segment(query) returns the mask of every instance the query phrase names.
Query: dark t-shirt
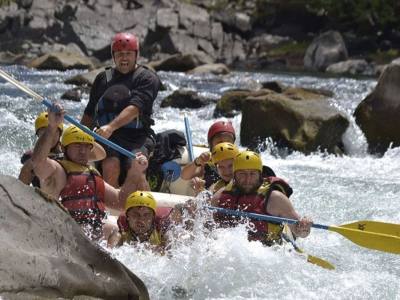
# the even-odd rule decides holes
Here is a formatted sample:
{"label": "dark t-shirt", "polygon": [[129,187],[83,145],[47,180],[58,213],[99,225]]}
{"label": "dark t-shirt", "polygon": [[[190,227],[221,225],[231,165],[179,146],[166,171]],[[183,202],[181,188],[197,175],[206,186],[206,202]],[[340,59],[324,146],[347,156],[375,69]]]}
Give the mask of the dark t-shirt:
{"label": "dark t-shirt", "polygon": [[140,117],[144,122],[144,128],[139,129],[122,127],[116,130],[110,138],[116,137],[129,140],[133,140],[138,136],[148,135],[151,124],[151,117],[153,109],[153,103],[157,96],[161,83],[156,73],[142,66],[138,66],[135,71],[125,74],[120,73],[115,69],[112,70],[112,76],[111,81],[107,82],[106,70],[97,75],[91,89],[89,101],[84,111],[84,113],[94,119],[96,116],[96,107],[99,100],[104,94],[108,88],[114,85],[125,85],[130,91],[131,96],[127,101],[127,105],[134,105],[140,110]]}

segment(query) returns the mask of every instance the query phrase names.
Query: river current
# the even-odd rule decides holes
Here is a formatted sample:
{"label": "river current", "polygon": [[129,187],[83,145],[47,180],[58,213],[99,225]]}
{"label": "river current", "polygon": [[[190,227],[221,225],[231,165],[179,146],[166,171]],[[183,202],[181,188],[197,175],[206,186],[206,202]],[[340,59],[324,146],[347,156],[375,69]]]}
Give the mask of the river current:
{"label": "river current", "polygon": [[[211,236],[204,235],[199,221],[194,230],[192,237],[184,236],[174,245],[170,256],[159,256],[145,249],[133,249],[127,245],[110,253],[121,261],[145,282],[153,299],[400,299],[400,256],[362,248],[336,233],[313,228],[310,237],[297,242],[306,252],[324,259],[335,265],[336,269],[332,271],[307,263],[304,258],[289,251],[289,247],[265,248],[255,242],[247,242],[245,227],[214,231]],[[234,88],[252,88],[258,82],[277,80],[287,85],[328,89],[335,93],[329,102],[347,116],[351,124],[343,138],[348,155],[340,157],[318,151],[308,156],[296,152],[289,154],[275,148],[272,142],[262,154],[263,161],[281,177],[287,180],[294,190],[291,200],[299,213],[313,218],[314,222],[329,225],[338,225],[358,220],[376,220],[395,223],[400,223],[400,148],[389,149],[381,158],[368,154],[366,140],[354,121],[352,114],[359,103],[372,91],[376,84],[375,79],[323,78],[305,75],[234,72],[224,78],[212,75],[192,76],[182,73],[160,72],[160,76],[167,90],[160,92],[154,107],[155,131],[159,132],[168,129],[184,130],[184,113],[188,115],[191,124],[194,144],[205,144],[208,127],[213,123],[213,105],[195,110],[180,110],[173,108],[160,108],[160,100],[178,88],[194,89],[209,97],[217,99],[224,91]],[[35,143],[33,119],[45,108],[35,100],[0,79],[0,173],[15,176],[19,174],[21,154]],[[11,74],[41,95],[49,99],[58,99],[63,92],[72,87],[62,82],[80,71],[38,71],[19,66],[3,66],[2,69]],[[63,102],[68,113],[76,119],[80,119],[88,99],[87,95],[81,103]],[[232,119],[235,128],[239,133],[241,116]]]}

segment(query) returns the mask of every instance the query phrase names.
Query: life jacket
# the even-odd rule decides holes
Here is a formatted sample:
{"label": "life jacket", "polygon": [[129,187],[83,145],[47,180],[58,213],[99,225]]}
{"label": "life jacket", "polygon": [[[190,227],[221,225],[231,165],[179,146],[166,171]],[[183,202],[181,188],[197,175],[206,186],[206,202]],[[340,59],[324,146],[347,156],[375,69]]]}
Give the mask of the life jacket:
{"label": "life jacket", "polygon": [[104,203],[105,187],[104,181],[98,171],[94,168],[90,166],[84,166],[65,159],[58,161],[64,169],[67,175],[67,182],[60,194],[60,198],[61,202],[78,224],[83,225],[87,225],[93,233],[98,233],[102,232],[102,225],[105,214],[105,207]]}
{"label": "life jacket", "polygon": [[214,194],[215,193],[221,189],[225,187],[230,183],[223,180],[224,179],[220,179],[211,186],[212,188],[211,192]]}
{"label": "life jacket", "polygon": [[[21,164],[23,164],[31,158],[33,154],[33,150],[29,149],[31,150],[28,150],[22,155],[20,160],[21,162]],[[62,159],[64,154],[62,152],[58,153],[56,152],[52,149],[49,155],[47,156],[51,159],[57,160],[58,159]],[[32,186],[40,188],[40,180],[34,173],[32,169],[32,173],[34,176],[31,183],[32,185]]]}
{"label": "life jacket", "polygon": [[[129,101],[132,96],[132,91],[136,88],[132,84],[135,80],[145,70],[149,70],[147,67],[139,65],[132,74],[131,78],[120,83],[113,84],[111,83],[114,72],[114,68],[107,68],[105,71],[107,88],[104,93],[100,98],[96,106],[95,115],[95,121],[99,127],[108,124],[118,116],[120,112],[130,105]],[[150,117],[142,113],[141,115],[120,128],[139,129],[146,127],[147,130],[152,125],[154,125],[154,121]]]}
{"label": "life jacket", "polygon": [[[264,178],[263,182],[256,192],[249,194],[242,194],[234,184],[233,182],[229,183],[221,194],[218,206],[225,209],[238,210],[254,213],[268,215],[266,209],[269,197],[272,191],[277,190],[283,193],[289,198],[292,193],[292,189],[284,180],[277,177],[269,177]],[[251,220],[250,223],[254,227],[249,232],[248,240],[257,240],[262,242],[267,245],[271,245],[273,243],[281,243],[280,233],[282,229],[282,226],[263,221]],[[239,218],[220,213],[216,214],[216,221],[222,225],[227,226],[236,226],[239,222]]]}
{"label": "life jacket", "polygon": [[[112,121],[129,105],[129,101],[131,96],[131,91],[125,85],[121,84],[116,84],[108,88],[105,92],[100,98],[97,104],[96,111],[96,122],[98,127],[108,124]],[[133,120],[129,123],[123,126],[123,128],[138,129],[144,127],[139,117]]]}
{"label": "life jacket", "polygon": [[[168,218],[169,214],[172,212],[172,208],[168,207],[157,207],[152,231],[149,237],[148,241],[151,245],[158,246],[163,245],[163,236],[170,224]],[[137,240],[134,233],[130,230],[127,218],[125,213],[122,213],[118,218],[117,222],[122,239],[123,243],[131,243]]]}

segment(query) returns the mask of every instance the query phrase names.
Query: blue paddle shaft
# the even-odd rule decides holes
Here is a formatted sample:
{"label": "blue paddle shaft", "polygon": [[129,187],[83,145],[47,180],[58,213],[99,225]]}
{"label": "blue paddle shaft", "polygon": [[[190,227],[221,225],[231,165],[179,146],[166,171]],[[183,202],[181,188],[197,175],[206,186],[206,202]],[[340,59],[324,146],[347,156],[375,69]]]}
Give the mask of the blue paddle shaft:
{"label": "blue paddle shaft", "polygon": [[[135,155],[127,150],[112,142],[99,135],[93,131],[92,131],[85,126],[84,126],[74,119],[68,115],[64,115],[64,119],[68,121],[70,123],[76,126],[86,133],[92,136],[97,140],[106,145],[110,147],[131,159],[135,159]],[[44,105],[51,109],[54,105],[49,100],[43,99],[42,102]]]}
{"label": "blue paddle shaft", "polygon": [[[214,210],[220,213],[236,216],[243,217],[245,217],[258,220],[281,224],[283,223],[292,224],[297,224],[299,220],[297,220],[286,218],[272,216],[253,213],[241,211],[222,208],[210,206],[206,206],[207,210],[208,209]],[[320,229],[328,230],[329,226],[318,224],[312,224],[312,227]]]}
{"label": "blue paddle shaft", "polygon": [[192,136],[190,127],[188,118],[185,115],[184,120],[185,124],[185,128],[186,136],[188,144],[189,160],[192,161],[194,160],[193,146],[192,141]]}

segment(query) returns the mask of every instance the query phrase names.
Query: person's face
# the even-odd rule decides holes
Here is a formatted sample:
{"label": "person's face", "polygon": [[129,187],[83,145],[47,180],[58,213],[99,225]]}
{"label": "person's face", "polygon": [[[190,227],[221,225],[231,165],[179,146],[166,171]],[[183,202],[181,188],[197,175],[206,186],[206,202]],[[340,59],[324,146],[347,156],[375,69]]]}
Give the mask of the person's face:
{"label": "person's face", "polygon": [[124,74],[128,73],[135,69],[136,63],[136,58],[137,52],[135,51],[115,51],[113,55],[116,68],[118,71]]}
{"label": "person's face", "polygon": [[257,170],[239,170],[234,173],[235,183],[236,181],[237,186],[245,192],[248,193],[255,191],[259,186],[260,184],[260,172]]}
{"label": "person's face", "polygon": [[88,162],[90,153],[93,146],[91,144],[83,143],[72,143],[66,147],[66,152],[67,156],[71,161],[82,165],[86,165]]}
{"label": "person's face", "polygon": [[220,143],[226,142],[234,144],[234,137],[231,133],[227,132],[222,132],[217,134],[211,139],[211,146],[210,144],[211,149],[215,146]]}
{"label": "person's face", "polygon": [[233,177],[233,159],[226,159],[217,163],[216,168],[217,166],[217,171],[220,176],[225,182],[229,182]]}
{"label": "person's face", "polygon": [[154,211],[151,209],[147,207],[143,206],[139,206],[137,207],[133,207],[128,210],[126,214],[128,222],[128,224],[133,233],[137,235],[142,235],[148,233],[152,228],[154,220]]}

